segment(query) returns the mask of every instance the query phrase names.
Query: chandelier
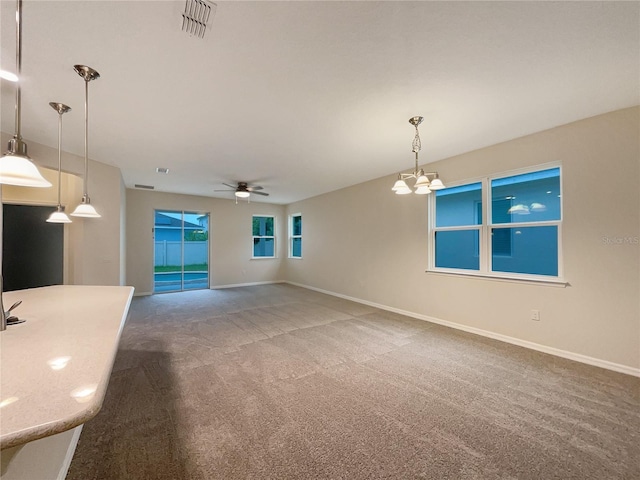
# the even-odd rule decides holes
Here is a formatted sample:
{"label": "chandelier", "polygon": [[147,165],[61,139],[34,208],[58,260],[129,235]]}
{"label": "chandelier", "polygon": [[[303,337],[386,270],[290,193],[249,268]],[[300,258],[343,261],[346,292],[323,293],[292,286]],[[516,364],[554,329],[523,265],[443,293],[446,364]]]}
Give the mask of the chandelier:
{"label": "chandelier", "polygon": [[[412,150],[415,154],[415,167],[413,172],[407,173],[399,173],[396,181],[392,189],[396,194],[401,195],[413,193],[421,195],[428,194],[432,191],[438,190],[446,188],[440,179],[437,172],[426,172],[418,167],[418,155],[421,148],[421,141],[419,136],[418,125],[423,122],[423,117],[419,116],[415,116],[409,119],[409,123],[415,127],[415,136],[412,143]],[[415,190],[408,186],[406,180],[416,178],[414,186]]]}

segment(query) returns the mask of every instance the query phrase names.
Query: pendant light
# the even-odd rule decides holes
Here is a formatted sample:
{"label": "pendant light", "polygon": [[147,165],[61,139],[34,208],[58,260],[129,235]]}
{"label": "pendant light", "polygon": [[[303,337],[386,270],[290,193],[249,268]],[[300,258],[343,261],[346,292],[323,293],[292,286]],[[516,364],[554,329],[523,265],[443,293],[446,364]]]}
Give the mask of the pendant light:
{"label": "pendant light", "polygon": [[57,204],[57,210],[51,214],[46,221],[50,223],[70,223],[72,222],[65,212],[64,208],[61,204],[61,143],[62,121],[62,115],[70,111],[70,107],[62,103],[50,102],[49,105],[58,112],[59,116],[58,123],[58,181]]}
{"label": "pendant light", "polygon": [[84,177],[84,188],[81,202],[71,214],[73,216],[95,218],[101,217],[91,204],[89,195],[88,194],[88,85],[91,80],[98,79],[100,76],[98,72],[90,67],[82,65],[75,65],[74,69],[85,81],[85,138],[84,161],[85,168]]}
{"label": "pendant light", "polygon": [[[15,123],[16,133],[9,143],[8,150],[0,159],[0,184],[36,187],[51,187],[51,183],[44,179],[27,154],[27,145],[22,141],[21,132],[21,88],[18,81],[16,88]],[[17,0],[16,5],[16,77],[10,80],[19,80],[21,74],[22,52],[22,0]],[[8,323],[23,323],[15,317],[11,317],[5,310],[2,299],[3,293],[3,281],[0,261],[0,331],[5,331]],[[3,208],[2,201],[0,194],[0,213]],[[0,222],[0,238],[2,234],[2,222]]]}
{"label": "pendant light", "polygon": [[[0,159],[0,184],[5,184],[32,187],[50,187],[53,185],[43,177],[35,165],[27,154],[27,145],[23,142],[21,134],[21,89],[20,82],[17,82],[16,89],[15,120],[15,133],[13,137],[9,142],[8,149]],[[17,0],[16,17],[16,69],[17,75],[19,78],[21,74],[22,52],[22,0]]]}

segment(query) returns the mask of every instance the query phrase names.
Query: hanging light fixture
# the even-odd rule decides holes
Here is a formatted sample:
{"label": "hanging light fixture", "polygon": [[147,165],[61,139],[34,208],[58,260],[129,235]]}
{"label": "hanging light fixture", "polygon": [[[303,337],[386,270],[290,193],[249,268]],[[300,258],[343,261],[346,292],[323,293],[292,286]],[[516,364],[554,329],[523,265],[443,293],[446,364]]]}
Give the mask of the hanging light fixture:
{"label": "hanging light fixture", "polygon": [[[396,194],[401,195],[409,194],[413,192],[420,195],[429,193],[434,190],[438,190],[446,188],[440,179],[437,172],[424,172],[424,170],[418,168],[418,154],[421,149],[421,141],[419,136],[418,125],[423,122],[423,117],[419,116],[414,116],[408,120],[415,128],[415,136],[412,145],[412,150],[415,154],[415,168],[413,172],[407,173],[399,173],[396,181],[392,189]],[[415,191],[407,185],[406,180],[412,178],[417,179],[414,185]]]}
{"label": "hanging light fixture", "polygon": [[[0,159],[0,184],[4,184],[34,187],[51,187],[51,183],[44,179],[27,154],[27,145],[22,141],[21,132],[21,89],[19,81],[16,88],[15,123],[16,133],[9,143],[8,150]],[[21,74],[22,52],[22,0],[17,0],[16,5],[16,69],[17,75],[9,76],[9,81],[17,81]],[[3,303],[3,281],[0,261],[0,331],[6,330],[8,324],[21,323],[25,320],[10,316],[10,312],[15,305],[6,312]],[[3,210],[2,199],[0,194],[0,210]],[[0,237],[2,234],[2,222],[0,222]],[[3,71],[2,78],[8,79]]]}
{"label": "hanging light fixture", "polygon": [[[19,81],[16,86],[15,125],[15,133],[13,137],[9,142],[8,149],[0,159],[0,184],[4,184],[33,187],[50,187],[53,185],[43,177],[35,165],[27,154],[27,145],[23,142],[21,134],[21,87]],[[17,0],[16,17],[16,67],[17,77],[21,76],[22,50],[22,0]]]}
{"label": "hanging light fixture", "polygon": [[72,221],[65,212],[64,206],[61,205],[61,143],[62,121],[62,115],[72,110],[70,107],[62,103],[50,102],[49,105],[58,112],[59,116],[58,123],[58,181],[57,204],[57,210],[51,214],[46,221],[50,223],[71,223]]}
{"label": "hanging light fixture", "polygon": [[97,71],[90,67],[82,65],[75,65],[74,69],[85,81],[85,137],[84,160],[85,169],[84,176],[84,188],[81,202],[71,214],[73,216],[95,218],[102,217],[91,204],[89,195],[88,194],[88,85],[91,80],[97,79],[101,76]]}

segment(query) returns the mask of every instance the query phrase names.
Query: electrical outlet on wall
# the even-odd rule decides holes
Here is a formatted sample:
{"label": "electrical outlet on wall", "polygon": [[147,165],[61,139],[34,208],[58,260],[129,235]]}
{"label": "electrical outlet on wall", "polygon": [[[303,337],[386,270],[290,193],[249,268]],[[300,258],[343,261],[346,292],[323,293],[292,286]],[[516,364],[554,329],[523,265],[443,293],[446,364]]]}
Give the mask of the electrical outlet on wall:
{"label": "electrical outlet on wall", "polygon": [[530,317],[530,319],[536,321],[540,321],[540,314],[539,310],[537,310],[533,309],[535,310],[531,310]]}

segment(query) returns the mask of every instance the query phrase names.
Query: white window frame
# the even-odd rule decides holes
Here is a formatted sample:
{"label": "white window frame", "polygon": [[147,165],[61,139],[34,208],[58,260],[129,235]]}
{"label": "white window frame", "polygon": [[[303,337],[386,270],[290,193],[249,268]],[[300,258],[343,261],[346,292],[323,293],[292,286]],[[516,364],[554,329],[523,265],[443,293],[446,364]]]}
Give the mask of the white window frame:
{"label": "white window frame", "polygon": [[[251,231],[252,236],[251,247],[251,259],[272,259],[277,258],[277,241],[276,237],[277,227],[277,219],[275,215],[265,214],[252,214]],[[271,236],[263,235],[253,236],[253,219],[257,217],[266,218],[273,218],[273,235]],[[274,252],[273,256],[254,256],[254,242],[256,238],[261,239],[273,239],[274,248]]]}
{"label": "white window frame", "polygon": [[289,215],[289,251],[288,258],[297,259],[302,259],[303,243],[301,245],[301,249],[300,256],[293,256],[293,243],[294,239],[299,239],[302,241],[302,223],[301,224],[301,231],[300,235],[293,235],[293,223],[294,217],[300,217],[301,223],[302,221],[302,213],[296,213]]}
{"label": "white window frame", "polygon": [[[535,283],[563,286],[569,285],[564,278],[563,260],[562,227],[564,213],[563,190],[563,173],[561,164],[557,162],[543,164],[462,181],[447,185],[452,187],[476,183],[481,183],[482,193],[482,224],[474,225],[447,227],[435,227],[436,207],[435,194],[428,196],[428,262],[427,273],[489,278],[499,280]],[[508,223],[493,223],[491,208],[491,182],[498,179],[523,174],[531,173],[552,168],[560,168],[560,219],[552,221]],[[491,233],[492,228],[525,228],[539,226],[556,226],[558,234],[558,276],[553,276],[492,271]],[[479,230],[479,270],[472,270],[435,267],[435,236],[437,231],[474,230]]]}

